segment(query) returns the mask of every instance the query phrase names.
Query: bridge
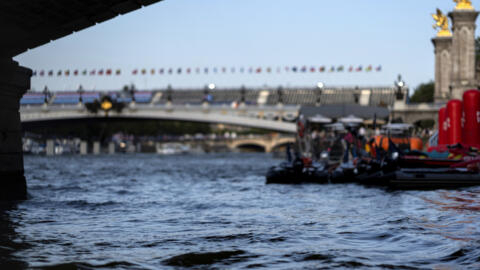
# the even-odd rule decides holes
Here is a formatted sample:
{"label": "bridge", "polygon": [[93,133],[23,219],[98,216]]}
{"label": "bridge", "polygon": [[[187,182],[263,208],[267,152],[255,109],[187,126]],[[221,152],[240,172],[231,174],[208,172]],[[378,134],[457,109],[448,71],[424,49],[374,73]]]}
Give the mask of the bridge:
{"label": "bridge", "polygon": [[107,111],[91,112],[82,104],[78,105],[60,106],[41,106],[21,107],[20,111],[21,115],[21,121],[24,123],[76,119],[99,118],[151,119],[214,123],[224,124],[269,130],[286,133],[295,133],[295,125],[292,121],[296,119],[299,107],[295,106],[259,106],[245,105],[234,108],[224,105],[210,105],[206,104],[198,105],[174,105],[170,104],[162,105],[129,103],[131,104],[120,112],[116,111]]}

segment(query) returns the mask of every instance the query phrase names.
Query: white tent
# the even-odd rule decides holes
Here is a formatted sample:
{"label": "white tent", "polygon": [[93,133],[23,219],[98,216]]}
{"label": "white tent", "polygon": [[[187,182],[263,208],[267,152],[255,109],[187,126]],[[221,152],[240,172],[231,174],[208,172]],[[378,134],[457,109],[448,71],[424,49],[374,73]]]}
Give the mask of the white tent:
{"label": "white tent", "polygon": [[364,120],[353,115],[350,115],[339,119],[338,121],[347,124],[359,124],[363,123]]}
{"label": "white tent", "polygon": [[314,123],[322,123],[327,124],[332,122],[333,121],[329,118],[323,116],[319,114],[317,114],[313,116],[309,118],[308,117],[308,121]]}

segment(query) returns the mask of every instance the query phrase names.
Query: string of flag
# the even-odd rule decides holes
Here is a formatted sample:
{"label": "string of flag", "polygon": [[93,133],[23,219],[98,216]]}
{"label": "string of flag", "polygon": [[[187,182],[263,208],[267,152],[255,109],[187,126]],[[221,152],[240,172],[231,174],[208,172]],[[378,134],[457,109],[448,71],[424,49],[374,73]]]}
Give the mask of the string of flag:
{"label": "string of flag", "polygon": [[[252,67],[246,68],[242,67],[238,68],[234,67],[226,68],[228,67],[182,68],[161,68],[157,69],[153,68],[149,69],[144,68],[131,70],[131,75],[168,75],[211,74],[234,74],[238,73],[243,74],[248,74],[299,73],[320,73],[363,72],[382,72],[382,65],[375,66],[371,65],[363,66],[364,65],[354,66],[352,65],[347,67],[343,65],[326,67],[328,66],[305,66],[290,66],[271,68],[273,67]],[[105,69],[99,68],[101,69],[82,69],[84,70],[76,69],[72,70],[68,69],[54,70],[34,70],[32,76],[49,77],[61,76],[65,77],[74,76],[119,76],[123,74],[121,69],[113,69],[109,68]]]}

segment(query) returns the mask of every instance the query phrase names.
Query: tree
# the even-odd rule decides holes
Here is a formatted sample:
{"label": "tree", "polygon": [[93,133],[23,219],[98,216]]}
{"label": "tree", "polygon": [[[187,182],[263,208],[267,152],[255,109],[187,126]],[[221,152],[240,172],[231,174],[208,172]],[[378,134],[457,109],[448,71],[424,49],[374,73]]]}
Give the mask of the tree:
{"label": "tree", "polygon": [[428,103],[433,102],[434,98],[434,83],[435,82],[431,81],[430,82],[421,84],[416,88],[414,93],[410,99],[411,104],[412,103],[424,103],[422,102]]}

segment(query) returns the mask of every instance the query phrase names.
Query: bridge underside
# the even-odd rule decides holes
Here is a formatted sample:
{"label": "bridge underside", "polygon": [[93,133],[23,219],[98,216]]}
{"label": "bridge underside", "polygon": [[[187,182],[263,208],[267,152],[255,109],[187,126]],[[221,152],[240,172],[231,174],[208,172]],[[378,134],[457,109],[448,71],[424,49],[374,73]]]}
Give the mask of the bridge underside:
{"label": "bridge underside", "polygon": [[14,1],[0,1],[0,35],[2,42],[0,42],[0,172],[0,200],[7,200],[26,199],[26,183],[23,171],[23,161],[19,107],[19,101],[21,97],[30,87],[31,70],[20,66],[11,58],[29,49],[36,47],[107,20],[161,0],[104,0],[100,1],[88,0],[81,1],[73,0],[52,1],[48,0],[18,0]]}

